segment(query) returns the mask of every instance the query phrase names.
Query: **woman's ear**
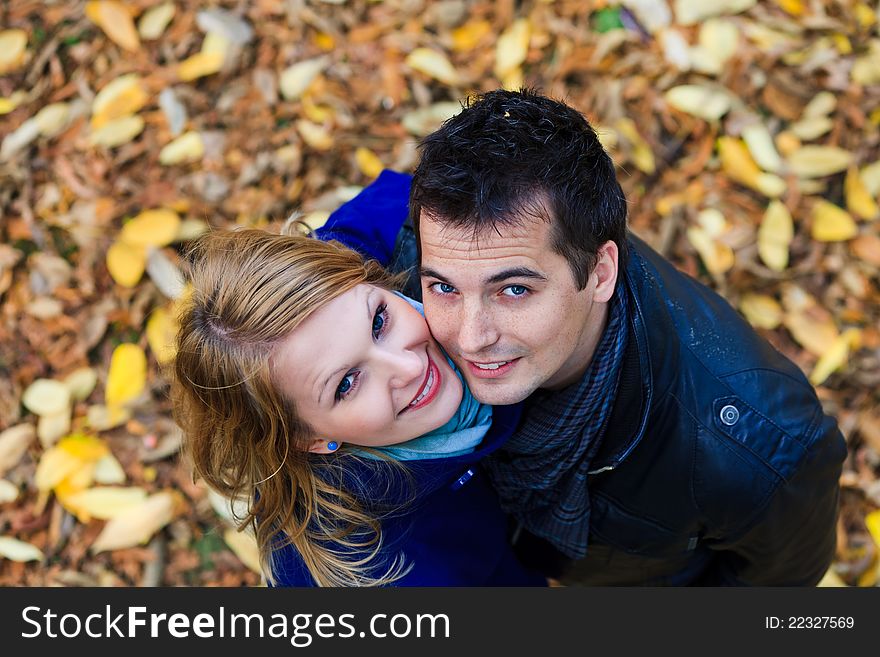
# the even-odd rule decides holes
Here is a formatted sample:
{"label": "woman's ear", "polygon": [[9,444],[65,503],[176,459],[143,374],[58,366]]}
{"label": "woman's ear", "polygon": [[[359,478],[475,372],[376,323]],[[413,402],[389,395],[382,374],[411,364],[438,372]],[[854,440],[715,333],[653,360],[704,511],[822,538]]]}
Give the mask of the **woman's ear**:
{"label": "woman's ear", "polygon": [[340,445],[339,441],[329,441],[321,438],[313,440],[308,450],[310,453],[325,454],[329,454],[338,450]]}

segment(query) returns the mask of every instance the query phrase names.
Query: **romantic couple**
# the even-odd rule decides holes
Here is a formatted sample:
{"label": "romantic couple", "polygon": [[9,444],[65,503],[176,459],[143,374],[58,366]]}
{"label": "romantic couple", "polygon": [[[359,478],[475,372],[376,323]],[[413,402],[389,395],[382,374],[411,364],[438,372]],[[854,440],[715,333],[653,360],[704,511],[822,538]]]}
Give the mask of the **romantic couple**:
{"label": "romantic couple", "polygon": [[250,501],[242,524],[254,527],[268,583],[278,586],[541,586],[550,578],[577,585],[815,585],[834,557],[839,479],[846,442],[798,367],[772,348],[717,294],[680,272],[626,229],[626,203],[612,163],[586,119],[573,108],[534,92],[498,90],[477,97],[421,143],[420,160],[413,176],[388,171],[333,214],[314,238],[252,230],[218,231],[201,238],[188,254],[193,294],[181,317],[174,373],[174,403],[196,473],[221,494]]}

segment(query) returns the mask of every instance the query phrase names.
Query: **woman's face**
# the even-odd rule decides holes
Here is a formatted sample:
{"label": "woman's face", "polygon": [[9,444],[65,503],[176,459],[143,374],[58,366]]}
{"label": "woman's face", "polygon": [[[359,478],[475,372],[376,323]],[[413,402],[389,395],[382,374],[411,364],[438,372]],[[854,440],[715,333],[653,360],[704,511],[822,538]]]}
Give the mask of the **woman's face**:
{"label": "woman's face", "polygon": [[402,443],[444,425],[455,413],[462,399],[462,385],[429,332],[425,319],[403,299],[389,291],[367,284],[360,284],[322,306],[282,341],[274,355],[272,365],[282,393],[295,403],[299,416],[314,429],[316,442],[311,451],[326,452],[326,440],[365,446],[381,446]]}

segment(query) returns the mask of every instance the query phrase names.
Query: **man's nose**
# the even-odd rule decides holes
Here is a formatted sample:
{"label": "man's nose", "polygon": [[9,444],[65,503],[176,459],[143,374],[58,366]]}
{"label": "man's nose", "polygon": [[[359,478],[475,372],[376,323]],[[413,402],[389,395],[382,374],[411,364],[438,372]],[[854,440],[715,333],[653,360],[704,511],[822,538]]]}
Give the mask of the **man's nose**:
{"label": "man's nose", "polygon": [[498,334],[491,316],[486,311],[482,304],[475,302],[471,303],[465,302],[462,306],[462,311],[459,318],[458,339],[458,351],[465,356],[476,356],[496,342],[498,338]]}

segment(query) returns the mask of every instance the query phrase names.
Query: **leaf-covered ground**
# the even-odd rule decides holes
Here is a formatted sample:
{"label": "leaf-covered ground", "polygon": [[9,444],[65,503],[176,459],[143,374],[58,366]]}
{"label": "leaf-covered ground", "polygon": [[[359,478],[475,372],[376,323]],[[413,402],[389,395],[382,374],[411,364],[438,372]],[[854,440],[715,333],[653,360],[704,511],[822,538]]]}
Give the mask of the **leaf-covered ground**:
{"label": "leaf-covered ground", "polygon": [[314,226],[387,167],[407,172],[415,164],[417,140],[457,110],[467,93],[530,84],[579,108],[594,122],[615,160],[630,203],[630,227],[683,269],[721,292],[767,339],[804,369],[848,440],[837,555],[825,583],[876,586],[880,537],[880,209],[880,17],[876,0],[628,0],[624,1],[324,0],[61,2],[18,0],[0,9],[0,585],[258,585],[252,540],[227,528],[225,506],[192,481],[177,457],[179,444],[161,368],[169,357],[175,302],[185,291],[176,265],[180,246],[208,226],[273,225],[299,209]]}

